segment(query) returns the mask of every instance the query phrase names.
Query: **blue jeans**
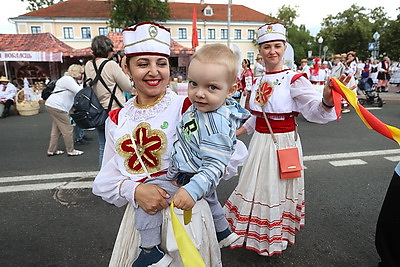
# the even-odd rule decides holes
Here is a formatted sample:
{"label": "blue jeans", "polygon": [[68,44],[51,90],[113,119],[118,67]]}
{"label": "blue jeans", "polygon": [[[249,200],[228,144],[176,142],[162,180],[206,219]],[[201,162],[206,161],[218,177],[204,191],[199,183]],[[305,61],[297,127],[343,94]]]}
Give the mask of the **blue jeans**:
{"label": "blue jeans", "polygon": [[75,141],[79,141],[82,140],[85,134],[83,129],[77,126],[75,126]]}
{"label": "blue jeans", "polygon": [[104,127],[100,127],[102,128],[96,128],[97,134],[98,134],[99,148],[99,165],[101,169],[102,164],[104,149],[106,140],[105,135],[105,131]]}

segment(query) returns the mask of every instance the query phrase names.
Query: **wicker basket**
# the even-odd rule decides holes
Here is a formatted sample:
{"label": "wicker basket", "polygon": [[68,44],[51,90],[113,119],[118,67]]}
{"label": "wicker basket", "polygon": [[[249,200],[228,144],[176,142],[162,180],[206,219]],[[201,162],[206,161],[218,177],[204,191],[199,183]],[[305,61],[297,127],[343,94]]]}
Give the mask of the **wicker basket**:
{"label": "wicker basket", "polygon": [[[16,97],[16,108],[20,116],[28,116],[35,115],[39,113],[40,106],[38,101],[26,101],[25,102],[23,92],[24,94],[24,90],[20,90],[17,94]],[[20,95],[22,92],[22,98],[21,95]]]}

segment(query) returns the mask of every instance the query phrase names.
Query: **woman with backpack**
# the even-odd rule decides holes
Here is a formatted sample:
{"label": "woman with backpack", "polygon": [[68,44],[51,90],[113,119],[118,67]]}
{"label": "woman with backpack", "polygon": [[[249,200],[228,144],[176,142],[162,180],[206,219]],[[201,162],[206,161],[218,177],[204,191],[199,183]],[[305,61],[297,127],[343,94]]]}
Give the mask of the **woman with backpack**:
{"label": "woman with backpack", "polygon": [[[111,110],[123,107],[125,103],[125,96],[123,92],[131,93],[132,89],[132,86],[128,76],[124,73],[118,63],[110,59],[114,56],[114,44],[107,36],[100,35],[93,38],[91,45],[91,49],[93,54],[94,59],[86,63],[85,70],[86,79],[94,79],[96,76],[96,71],[103,62],[107,61],[100,75],[103,81],[99,80],[97,83],[93,85],[93,90],[104,109],[108,109],[111,102]],[[103,157],[105,142],[105,131],[104,126],[96,128],[98,134],[99,146],[99,164],[101,167]]]}
{"label": "woman with backpack", "polygon": [[47,99],[45,103],[46,110],[48,111],[51,116],[53,121],[52,126],[49,146],[46,155],[51,156],[64,154],[64,150],[57,150],[59,136],[62,135],[63,137],[68,156],[78,156],[83,154],[85,152],[74,149],[73,126],[71,123],[69,113],[73,105],[74,97],[78,91],[79,91],[83,88],[77,82],[82,80],[84,70],[82,66],[73,63],[68,69],[66,73],[56,82],[54,90]]}

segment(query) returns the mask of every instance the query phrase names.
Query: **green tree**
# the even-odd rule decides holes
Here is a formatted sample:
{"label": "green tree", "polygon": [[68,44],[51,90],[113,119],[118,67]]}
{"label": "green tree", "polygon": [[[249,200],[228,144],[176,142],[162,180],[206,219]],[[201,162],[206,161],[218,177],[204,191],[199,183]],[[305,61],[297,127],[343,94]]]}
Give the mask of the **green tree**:
{"label": "green tree", "polygon": [[123,28],[145,21],[165,21],[170,18],[170,12],[169,5],[167,0],[161,1],[163,0],[108,0],[112,4],[112,8],[110,12],[110,17],[109,26],[112,28]]}
{"label": "green tree", "polygon": [[[399,27],[398,25],[399,21],[395,22],[388,19],[383,7],[379,7],[372,9],[366,9],[353,4],[350,8],[336,15],[330,15],[323,19],[322,28],[318,35],[324,37],[324,43],[328,45],[334,53],[345,53],[352,50],[356,52],[358,56],[361,60],[370,57],[371,51],[368,50],[368,43],[374,42],[373,35],[377,30],[381,35],[380,44],[380,54],[385,53],[384,51],[395,50],[394,41],[398,35],[396,36],[396,31]],[[388,33],[392,31],[392,35]]]}
{"label": "green tree", "polygon": [[284,5],[278,9],[276,18],[283,24],[284,24],[287,29],[287,38],[288,42],[293,46],[294,52],[295,62],[300,62],[301,59],[307,57],[307,52],[310,48],[308,43],[312,43],[314,38],[310,34],[310,32],[306,29],[304,25],[297,26],[293,23],[298,16],[298,6],[293,7]]}
{"label": "green tree", "polygon": [[33,11],[50,6],[54,4],[59,2],[63,2],[63,0],[57,0],[59,1],[53,0],[21,0],[21,2],[25,2],[29,4],[29,5],[26,10]]}
{"label": "green tree", "polygon": [[388,20],[387,23],[386,27],[384,27],[380,30],[376,30],[381,34],[380,43],[380,54],[384,54],[389,56],[391,59],[396,61],[399,60],[400,56],[400,45],[399,47],[400,39],[400,8],[396,8],[399,13],[396,19],[394,20]]}

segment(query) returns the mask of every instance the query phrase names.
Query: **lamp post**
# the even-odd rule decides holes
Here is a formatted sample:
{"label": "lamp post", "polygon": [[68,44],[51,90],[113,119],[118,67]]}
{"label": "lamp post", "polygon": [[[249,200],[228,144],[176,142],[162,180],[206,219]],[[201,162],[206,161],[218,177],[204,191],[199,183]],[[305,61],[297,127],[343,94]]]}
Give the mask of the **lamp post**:
{"label": "lamp post", "polygon": [[375,48],[374,58],[376,59],[378,57],[379,53],[379,42],[380,34],[377,32],[376,31],[373,35],[373,37],[376,43]]}
{"label": "lamp post", "polygon": [[311,48],[312,43],[309,41],[307,43],[309,51],[308,49],[307,54],[307,59],[312,57],[312,53]]}
{"label": "lamp post", "polygon": [[320,36],[317,41],[318,41],[319,45],[319,57],[321,57],[321,49],[323,41],[323,38]]}
{"label": "lamp post", "polygon": [[230,30],[231,14],[231,8],[232,0],[228,0],[228,17],[227,34],[228,34],[227,43],[228,48],[230,48]]}

